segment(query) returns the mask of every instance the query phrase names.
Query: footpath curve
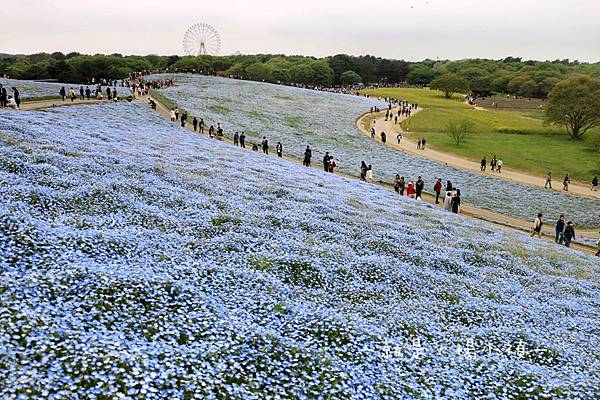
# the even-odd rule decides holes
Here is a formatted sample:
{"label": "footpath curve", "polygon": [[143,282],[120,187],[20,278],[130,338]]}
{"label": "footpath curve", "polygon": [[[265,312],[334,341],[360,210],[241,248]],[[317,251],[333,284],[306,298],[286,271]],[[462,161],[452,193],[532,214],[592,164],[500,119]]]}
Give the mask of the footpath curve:
{"label": "footpath curve", "polygon": [[[527,233],[531,232],[532,222],[509,217],[488,210],[477,208],[466,204],[462,204],[460,213],[465,216],[485,221],[514,230]],[[170,110],[161,103],[159,99],[149,96],[137,98],[135,101],[145,103],[147,107],[147,101],[151,98],[157,105],[157,112],[164,118],[170,121]],[[554,235],[553,228],[548,226],[544,226],[542,238],[547,241],[554,242]],[[593,247],[578,243],[572,243],[571,248],[594,254],[596,250]],[[284,151],[283,158],[291,162],[300,164],[304,161],[299,157],[287,154]],[[394,191],[392,183],[381,181],[371,183]],[[435,205],[435,196],[424,192],[423,200],[431,204]],[[578,236],[589,238],[595,238],[597,233],[578,231]],[[357,180],[358,176],[340,172],[336,172],[336,175],[343,176],[350,179]],[[188,122],[185,129],[195,134],[200,134],[193,131],[192,124]],[[225,136],[222,140],[233,145],[233,140]],[[322,171],[322,167],[313,163],[312,168]],[[188,115],[188,119],[193,119],[193,115]],[[439,207],[444,206],[440,202]],[[276,156],[274,153],[269,156]],[[251,150],[249,145],[247,150]],[[247,142],[248,145],[253,142]]]}
{"label": "footpath curve", "polygon": [[[524,232],[530,232],[532,223],[528,221],[521,220],[509,217],[488,210],[480,209],[466,204],[462,204],[460,214],[465,216],[485,221],[508,228],[509,229]],[[44,101],[28,102],[22,103],[21,110],[38,110],[75,105],[79,105],[107,103],[107,100],[78,100],[74,102],[57,100]],[[137,98],[133,101],[149,106],[146,101],[153,99],[157,105],[156,111],[164,118],[170,121],[170,111],[159,100],[150,96]],[[594,247],[578,243],[572,243],[570,247],[584,252],[594,254],[596,250]],[[553,231],[551,227],[544,226],[542,239],[548,241],[553,241]],[[298,157],[292,156],[284,153],[283,158],[291,162],[300,164],[303,160]],[[393,185],[387,182],[379,181],[371,183],[393,191]],[[423,200],[431,204],[435,204],[435,198],[433,195],[423,192]],[[578,231],[579,236],[585,237],[596,238],[596,232]],[[336,174],[350,179],[357,180],[358,176],[345,173],[336,172]],[[200,134],[193,131],[192,123],[187,123],[186,129],[195,134]],[[233,141],[229,137],[224,137],[223,141],[233,144]],[[321,165],[313,165],[312,168],[322,171]],[[269,156],[277,156],[273,154]]]}
{"label": "footpath curve", "polygon": [[[385,121],[385,110],[377,113],[366,113],[357,119],[356,124],[359,129],[364,133],[370,136],[370,129],[373,125],[372,120],[376,120],[375,127],[377,134],[374,140],[381,141],[378,135],[381,131],[385,131],[388,135],[387,145],[410,154],[419,156],[448,165],[448,166],[478,174],[511,181],[530,186],[541,188],[545,186],[546,179],[513,170],[504,166],[501,173],[489,172],[481,172],[479,163],[462,158],[458,156],[432,149],[427,145],[425,150],[416,150],[417,143],[407,138],[407,132],[401,129],[400,122],[408,119],[405,117],[399,118],[399,123],[395,125],[393,120]],[[552,190],[566,194],[600,199],[600,191],[591,191],[589,186],[585,186],[575,183],[569,184],[569,192],[562,191],[562,177],[556,175],[553,180],[554,187]],[[396,137],[398,133],[402,133],[403,137],[400,144],[397,144]],[[399,108],[396,107],[392,109],[395,116]],[[423,111],[419,107],[416,112]]]}

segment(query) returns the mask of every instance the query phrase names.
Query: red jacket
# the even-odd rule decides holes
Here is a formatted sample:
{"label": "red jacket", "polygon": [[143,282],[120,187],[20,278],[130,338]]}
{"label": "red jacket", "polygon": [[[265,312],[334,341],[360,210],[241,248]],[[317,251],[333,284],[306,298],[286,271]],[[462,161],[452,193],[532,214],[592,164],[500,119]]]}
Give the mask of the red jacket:
{"label": "red jacket", "polygon": [[442,183],[439,181],[438,180],[434,186],[434,191],[437,192],[441,192],[442,187]]}

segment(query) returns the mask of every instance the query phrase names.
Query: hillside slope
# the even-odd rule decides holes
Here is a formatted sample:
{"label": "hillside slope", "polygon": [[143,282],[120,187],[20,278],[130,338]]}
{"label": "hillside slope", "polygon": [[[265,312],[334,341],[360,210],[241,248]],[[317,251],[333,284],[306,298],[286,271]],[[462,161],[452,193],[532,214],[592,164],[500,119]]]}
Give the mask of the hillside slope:
{"label": "hillside slope", "polygon": [[550,245],[490,225],[446,213],[379,188],[240,149],[177,129],[148,109],[136,104],[73,106],[44,112],[0,113],[0,398],[16,398],[18,394],[39,398],[204,398],[208,399],[299,398],[363,399],[434,398],[596,398],[599,394],[600,261],[593,257]]}

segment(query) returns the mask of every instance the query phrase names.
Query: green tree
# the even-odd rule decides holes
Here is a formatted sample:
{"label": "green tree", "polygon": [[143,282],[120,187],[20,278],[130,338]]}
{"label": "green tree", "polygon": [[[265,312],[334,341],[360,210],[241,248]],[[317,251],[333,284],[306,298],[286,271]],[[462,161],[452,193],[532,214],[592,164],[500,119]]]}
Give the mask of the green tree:
{"label": "green tree", "polygon": [[343,72],[340,77],[340,83],[344,85],[352,85],[357,84],[362,82],[362,79],[360,75],[355,72],[351,70],[350,70]]}
{"label": "green tree", "polygon": [[445,130],[447,135],[454,140],[457,146],[467,138],[473,131],[473,124],[471,121],[464,119],[461,120],[448,122]]}
{"label": "green tree", "polygon": [[581,139],[589,129],[600,125],[600,79],[583,76],[573,76],[556,84],[550,92],[545,105],[545,112],[548,123],[565,126],[572,139]]}
{"label": "green tree", "polygon": [[251,80],[258,81],[271,81],[272,77],[272,69],[269,65],[262,63],[255,63],[246,67],[245,69],[247,77]]}
{"label": "green tree", "polygon": [[443,75],[436,78],[430,83],[430,87],[435,90],[443,91],[445,98],[451,98],[455,92],[465,92],[469,90],[469,82],[464,78],[456,74],[452,73],[447,74]]}
{"label": "green tree", "polygon": [[305,64],[298,64],[291,67],[290,70],[291,81],[294,83],[305,84],[311,84],[314,80],[314,73],[313,69],[311,69],[309,65]]}
{"label": "green tree", "polygon": [[313,72],[313,81],[309,82],[317,85],[331,85],[333,82],[333,71],[326,60],[315,60],[311,61],[309,65]]}
{"label": "green tree", "polygon": [[434,73],[433,69],[424,65],[417,64],[411,66],[408,74],[406,78],[408,83],[416,85],[425,85],[430,83],[434,77]]}

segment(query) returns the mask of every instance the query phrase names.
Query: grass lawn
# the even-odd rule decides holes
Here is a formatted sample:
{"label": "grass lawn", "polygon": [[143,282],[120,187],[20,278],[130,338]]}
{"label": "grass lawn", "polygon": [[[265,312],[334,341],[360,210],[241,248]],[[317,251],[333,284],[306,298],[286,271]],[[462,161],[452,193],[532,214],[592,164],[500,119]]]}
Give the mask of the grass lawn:
{"label": "grass lawn", "polygon": [[[505,167],[521,170],[533,174],[543,176],[551,170],[556,181],[561,180],[565,173],[569,173],[572,179],[587,184],[591,182],[594,175],[600,176],[600,152],[594,147],[594,142],[600,141],[600,130],[595,130],[588,133],[584,141],[572,141],[562,128],[551,126],[545,126],[543,122],[543,111],[531,110],[499,110],[495,109],[477,110],[464,103],[462,95],[456,95],[451,99],[444,98],[440,92],[426,89],[378,89],[365,91],[372,96],[391,97],[409,101],[425,108],[425,109],[402,123],[402,128],[409,130],[409,136],[414,139],[425,138],[430,146],[438,150],[455,154],[478,162],[485,155],[489,160],[494,154],[503,159]],[[474,132],[465,142],[458,146],[445,134],[444,129],[449,120],[467,119],[473,123]]]}

